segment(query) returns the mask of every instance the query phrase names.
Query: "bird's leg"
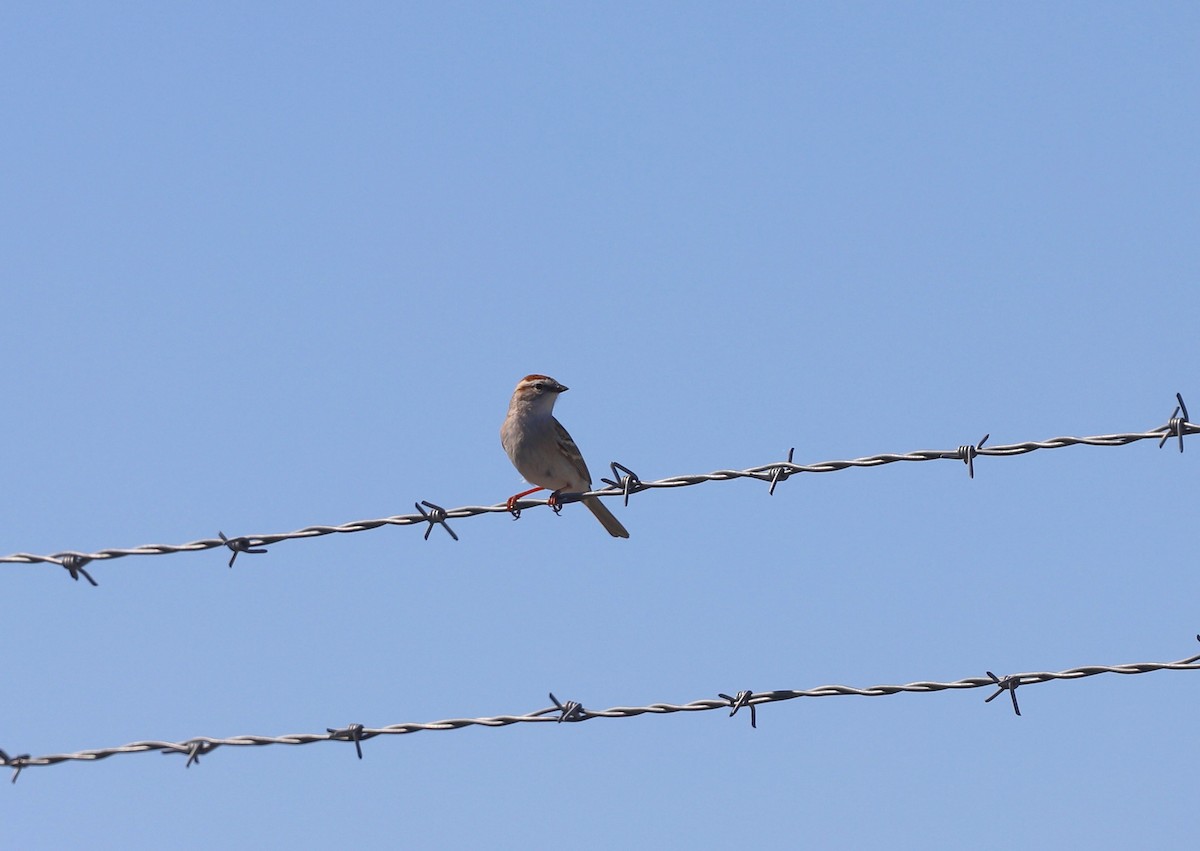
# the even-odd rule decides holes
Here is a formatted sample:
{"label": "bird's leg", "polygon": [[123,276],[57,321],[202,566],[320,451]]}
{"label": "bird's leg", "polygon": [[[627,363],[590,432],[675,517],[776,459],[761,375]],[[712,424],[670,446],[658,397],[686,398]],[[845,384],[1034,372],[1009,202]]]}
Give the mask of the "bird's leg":
{"label": "bird's leg", "polygon": [[513,496],[508,499],[506,505],[508,511],[514,515],[514,517],[519,517],[520,509],[516,507],[516,503],[519,499],[545,489],[539,486],[520,493]]}

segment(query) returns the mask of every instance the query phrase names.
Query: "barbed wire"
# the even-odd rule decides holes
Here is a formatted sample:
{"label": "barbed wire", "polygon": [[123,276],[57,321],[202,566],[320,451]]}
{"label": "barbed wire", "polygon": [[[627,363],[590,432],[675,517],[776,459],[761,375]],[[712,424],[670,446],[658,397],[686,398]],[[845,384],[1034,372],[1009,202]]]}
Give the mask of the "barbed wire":
{"label": "barbed wire", "polygon": [[1200,433],[1200,425],[1191,423],[1181,394],[1176,394],[1177,406],[1165,425],[1143,432],[1109,434],[1084,437],[1063,437],[986,447],[990,433],[975,444],[962,445],[952,450],[920,450],[901,454],[886,453],[849,460],[838,460],[807,464],[793,464],[794,447],[785,460],[740,470],[720,470],[705,474],[675,476],[655,481],[644,481],[630,469],[614,461],[610,466],[613,479],[601,479],[608,487],[583,494],[563,494],[556,501],[528,499],[516,501],[512,508],[505,504],[447,509],[426,500],[414,504],[417,513],[331,525],[313,525],[292,532],[230,537],[218,531],[218,537],[202,539],[179,545],[151,544],[128,548],[109,548],[90,553],[67,551],[46,555],[18,553],[0,557],[0,563],[23,564],[49,563],[66,569],[73,580],[83,577],[93,586],[98,584],[85,568],[87,563],[137,555],[162,555],[225,548],[232,552],[227,565],[232,568],[239,553],[264,554],[269,546],[284,541],[366,531],[386,526],[425,525],[425,541],[438,524],[457,542],[458,536],[446,521],[496,513],[510,513],[516,518],[527,508],[549,505],[557,512],[563,505],[587,497],[622,496],[627,506],[630,496],[642,491],[683,487],[709,482],[748,478],[770,483],[768,494],[773,495],[778,484],[797,474],[834,472],[856,467],[869,468],[899,462],[954,460],[965,462],[972,479],[976,457],[1011,457],[1041,450],[1080,445],[1099,446],[1123,446],[1145,440],[1158,440],[1160,450],[1169,438],[1176,437],[1182,453],[1184,435]]}
{"label": "barbed wire", "polygon": [[730,709],[730,718],[748,706],[752,727],[756,727],[758,706],[800,698],[847,696],[888,696],[903,693],[927,694],[941,691],[995,687],[996,691],[984,700],[987,704],[1007,690],[1016,716],[1021,714],[1015,694],[1018,688],[1056,680],[1075,680],[1106,673],[1133,675],[1163,670],[1200,670],[1200,653],[1174,662],[1147,662],[1102,666],[1083,666],[1055,672],[1028,672],[999,677],[988,670],[986,677],[973,677],[950,682],[919,681],[900,685],[879,685],[863,688],[841,685],[826,685],[808,689],[756,692],[744,690],[732,695],[721,693],[715,698],[704,698],[683,704],[657,703],[644,706],[619,706],[594,711],[573,700],[561,701],[550,692],[551,706],[525,714],[451,719],[422,723],[408,722],[373,729],[357,723],[341,728],[326,728],[326,733],[307,733],[276,736],[244,735],[225,738],[197,737],[178,742],[140,741],[121,746],[34,757],[29,754],[10,756],[0,749],[0,765],[13,768],[13,784],[25,768],[54,765],[71,761],[93,762],[117,755],[156,751],[187,756],[185,768],[222,746],[304,745],[327,741],[353,741],[359,759],[363,759],[362,743],[377,736],[453,730],[471,726],[495,728],[524,723],[579,722],[600,718],[631,718],[646,714],[667,714]]}

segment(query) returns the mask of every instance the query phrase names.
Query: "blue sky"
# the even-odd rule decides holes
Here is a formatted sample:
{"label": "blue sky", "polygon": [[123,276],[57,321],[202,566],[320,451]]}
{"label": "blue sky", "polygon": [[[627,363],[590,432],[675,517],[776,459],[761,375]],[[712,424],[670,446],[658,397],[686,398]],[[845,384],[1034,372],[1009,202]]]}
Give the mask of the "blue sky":
{"label": "blue sky", "polygon": [[[4,187],[0,193],[6,417],[0,551],[48,553],[270,532],[406,513],[422,498],[447,507],[499,503],[523,486],[498,444],[511,387],[527,372],[549,373],[571,387],[557,408],[597,477],[616,459],[648,479],[795,459],[804,463],[892,452],[1150,429],[1166,422],[1178,391],[1197,409],[1200,14],[1192,4],[586,4],[11,4],[0,14]],[[632,538],[613,541],[580,506],[455,521],[461,541],[407,527],[281,543],[228,569],[221,551],[92,563],[95,589],[49,566],[3,565],[7,630],[0,749],[37,755],[193,736],[270,735],[537,711],[552,692],[592,708],[694,700],[737,691],[907,682],[1180,658],[1197,652],[1191,494],[1200,454],[1145,442],[1119,449],[1081,447],[978,461],[973,482],[960,463],[907,464],[791,478],[768,498],[765,484],[739,481],[639,494],[617,512]],[[790,837],[824,848],[880,841],[936,847],[1184,846],[1193,842],[1195,674],[1166,672],[1031,686],[1021,691],[1023,718],[983,691],[794,701],[759,708],[757,729],[723,711],[373,738],[359,762],[348,744],[218,750],[194,766],[154,753],[28,770],[1,794],[6,838],[23,848],[106,847],[718,847]]]}

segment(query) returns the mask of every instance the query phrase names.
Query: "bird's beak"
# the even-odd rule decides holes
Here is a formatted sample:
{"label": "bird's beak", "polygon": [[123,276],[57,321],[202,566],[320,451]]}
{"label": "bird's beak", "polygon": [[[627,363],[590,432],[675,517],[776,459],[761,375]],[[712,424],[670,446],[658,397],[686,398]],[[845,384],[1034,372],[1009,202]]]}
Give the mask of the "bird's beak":
{"label": "bird's beak", "polygon": [[568,387],[559,383],[556,388],[556,392],[560,393],[565,392],[570,389]]}

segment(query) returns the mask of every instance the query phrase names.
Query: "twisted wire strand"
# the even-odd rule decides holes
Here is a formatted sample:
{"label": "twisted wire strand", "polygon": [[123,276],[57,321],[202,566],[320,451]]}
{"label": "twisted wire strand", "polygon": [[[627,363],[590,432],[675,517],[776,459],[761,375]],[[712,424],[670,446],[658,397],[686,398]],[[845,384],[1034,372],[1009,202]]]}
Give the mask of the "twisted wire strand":
{"label": "twisted wire strand", "polygon": [[[645,490],[691,486],[707,482],[749,478],[770,483],[772,494],[777,483],[797,474],[834,472],[856,467],[876,467],[897,462],[955,460],[967,463],[973,478],[975,457],[1011,457],[1036,451],[1080,445],[1099,446],[1123,446],[1145,440],[1159,440],[1160,449],[1169,437],[1177,437],[1182,452],[1184,435],[1200,433],[1200,426],[1189,422],[1182,397],[1177,394],[1179,406],[1165,425],[1147,431],[1079,437],[1065,436],[1044,440],[985,447],[986,436],[977,445],[964,445],[952,450],[921,450],[905,453],[885,453],[849,460],[837,460],[808,464],[794,464],[790,458],[741,470],[718,470],[707,474],[681,475],[645,482],[623,465],[612,463],[613,480],[603,479],[607,487],[576,495],[564,495],[558,503],[575,502],[585,496],[607,497],[624,496],[626,503],[632,494]],[[97,584],[83,567],[90,562],[140,555],[162,555],[225,548],[231,551],[230,568],[240,553],[264,553],[266,547],[284,541],[367,531],[385,526],[425,525],[425,539],[439,524],[457,541],[457,536],[446,521],[510,511],[506,504],[464,506],[448,510],[426,500],[415,505],[418,513],[349,522],[339,525],[314,525],[290,532],[226,537],[206,538],[178,545],[150,544],[127,548],[107,548],[93,552],[65,551],[46,555],[20,552],[0,557],[0,563],[21,564],[49,563],[65,568],[75,580],[82,574],[92,585]],[[515,504],[517,517],[522,509],[551,504],[547,499],[523,499]]]}
{"label": "twisted wire strand", "polygon": [[573,701],[561,702],[551,694],[552,706],[521,715],[447,719],[425,723],[407,722],[372,729],[356,723],[342,729],[326,728],[326,733],[300,733],[277,736],[245,735],[221,738],[203,736],[177,742],[150,740],[134,742],[121,746],[42,756],[21,755],[11,756],[0,749],[0,765],[14,768],[13,783],[24,768],[48,766],[72,761],[95,762],[112,756],[153,751],[187,756],[186,767],[221,746],[303,745],[326,741],[352,741],[362,759],[361,742],[378,736],[454,730],[472,726],[495,728],[524,723],[577,722],[600,718],[631,718],[646,714],[666,714],[731,709],[731,717],[744,705],[753,712],[757,706],[807,697],[859,696],[874,697],[908,693],[927,694],[940,691],[994,687],[998,689],[985,703],[1007,689],[1013,694],[1013,706],[1019,715],[1015,698],[1016,688],[1057,680],[1075,680],[1106,673],[1132,675],[1164,670],[1200,670],[1200,653],[1174,662],[1147,662],[1110,665],[1090,665],[1053,672],[1029,672],[999,677],[972,677],[950,682],[919,681],[901,685],[879,685],[863,688],[841,685],[825,685],[807,689],[739,693],[736,698],[724,694],[680,704],[663,702],[642,706],[619,706],[592,711]]}

